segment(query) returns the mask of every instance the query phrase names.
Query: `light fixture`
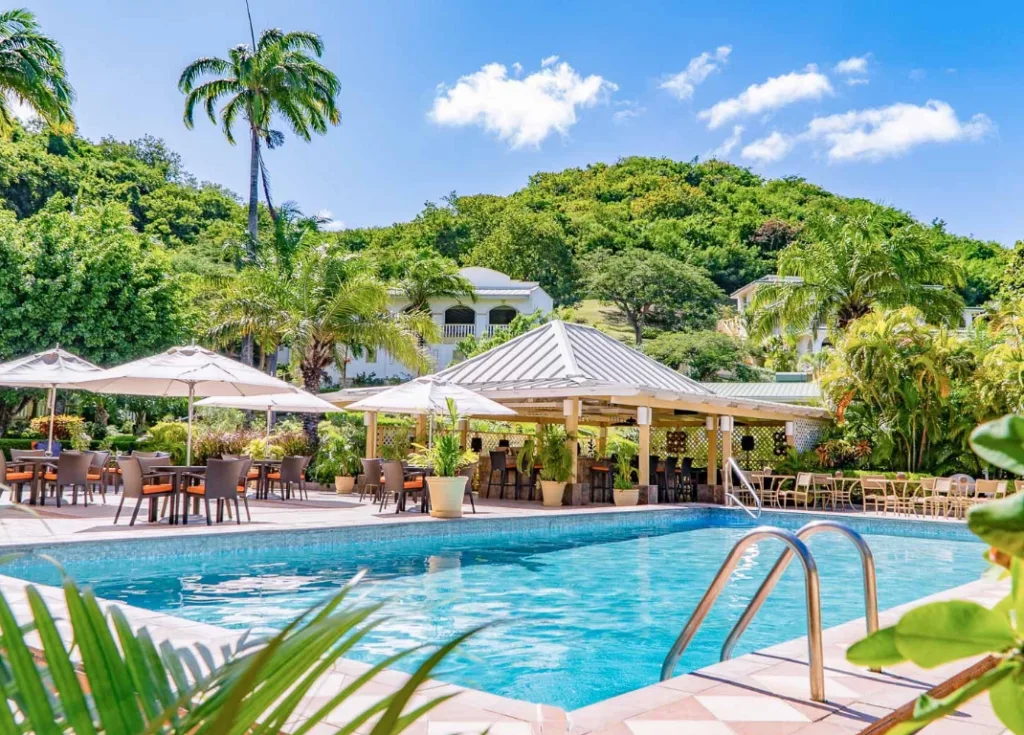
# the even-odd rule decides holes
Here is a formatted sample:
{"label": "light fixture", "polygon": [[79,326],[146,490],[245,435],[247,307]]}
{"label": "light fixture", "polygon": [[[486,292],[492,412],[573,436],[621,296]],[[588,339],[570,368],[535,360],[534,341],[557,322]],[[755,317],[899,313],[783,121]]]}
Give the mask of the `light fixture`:
{"label": "light fixture", "polygon": [[788,438],[794,435],[794,422],[789,421],[785,423],[785,434]]}
{"label": "light fixture", "polygon": [[716,418],[713,416],[707,416],[705,424],[707,431],[714,431],[716,427]]}
{"label": "light fixture", "polygon": [[637,408],[637,423],[640,425],[650,425],[652,420],[652,408],[641,406]]}

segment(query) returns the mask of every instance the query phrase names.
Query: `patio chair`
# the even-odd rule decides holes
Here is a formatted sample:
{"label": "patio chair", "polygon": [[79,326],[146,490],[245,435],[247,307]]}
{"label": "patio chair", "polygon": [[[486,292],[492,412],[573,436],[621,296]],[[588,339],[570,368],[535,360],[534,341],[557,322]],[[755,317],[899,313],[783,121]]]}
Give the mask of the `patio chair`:
{"label": "patio chair", "polygon": [[[87,507],[88,503],[88,469],[92,459],[91,455],[81,452],[66,451],[56,458],[58,462],[46,464],[43,476],[44,489],[48,487],[52,490],[56,498],[56,507],[61,507],[62,496],[65,488],[70,487],[72,491],[72,505],[77,504],[78,488],[81,487],[83,492],[83,505]],[[44,505],[44,498],[40,497],[40,503]]]}
{"label": "patio chair", "polygon": [[[247,521],[251,523],[251,513],[248,505],[247,494],[249,482],[253,480],[251,477],[251,470],[253,462],[253,458],[248,456],[242,456],[237,458],[241,463],[237,491],[244,505],[247,516]],[[228,511],[230,517],[230,505]],[[259,475],[257,470],[257,479]]]}
{"label": "patio chair", "polygon": [[[0,450],[0,458],[4,463],[4,482],[11,488],[13,501],[17,503],[22,503],[22,493],[25,486],[31,486],[35,479],[35,473],[32,465],[19,464],[13,459],[8,461]],[[0,495],[2,495],[2,488],[0,488]]]}
{"label": "patio chair", "polygon": [[862,499],[862,508],[864,512],[869,512],[869,504],[871,512],[877,512],[881,511],[884,514],[886,507],[886,500],[888,489],[888,484],[886,478],[880,475],[873,476],[865,476],[861,479]]}
{"label": "patio chair", "polygon": [[300,456],[283,457],[280,471],[267,473],[267,488],[268,494],[273,488],[274,482],[280,485],[282,501],[291,499],[292,488],[296,488],[296,495],[301,501],[304,495],[308,500],[308,492],[305,486],[305,476],[304,471],[311,458]]}
{"label": "patio chair", "polygon": [[929,499],[934,492],[935,480],[937,479],[933,477],[925,477],[918,481],[917,486],[913,492],[906,500],[906,508],[908,515],[928,515],[928,509]]}
{"label": "patio chair", "polygon": [[206,514],[206,525],[212,525],[210,501],[215,500],[217,523],[223,522],[225,507],[230,503],[234,503],[236,524],[240,524],[240,510],[238,502],[239,496],[244,494],[244,487],[240,486],[243,470],[247,470],[246,460],[238,459],[231,460],[217,459],[210,459],[207,463],[206,471],[200,484],[189,486],[186,490],[187,495],[203,498]]}
{"label": "patio chair", "polygon": [[843,478],[842,474],[837,472],[833,480],[832,487],[833,509],[837,510],[841,509],[845,510],[847,507],[852,511],[856,510],[852,500],[852,490],[857,481],[853,480],[849,481]]}
{"label": "patio chair", "polygon": [[169,458],[170,456],[169,452],[155,451],[144,451],[134,450],[131,456],[144,459],[159,458]]}
{"label": "patio chair", "polygon": [[695,499],[695,486],[692,468],[693,462],[693,457],[684,456],[678,471],[679,475],[677,487],[677,495],[684,500],[691,501]]}
{"label": "patio chair", "polygon": [[359,499],[361,503],[368,491],[370,492],[371,502],[377,502],[379,498],[382,481],[382,463],[380,459],[361,459],[363,470],[362,476],[363,480],[360,490]]}
{"label": "patio chair", "polygon": [[[678,485],[676,477],[676,469],[678,458],[673,456],[667,456],[664,461],[664,467],[663,474],[665,486],[664,501],[662,502],[676,503],[678,495]],[[663,496],[659,490],[659,502]]]}
{"label": "patio chair", "polygon": [[967,510],[971,504],[971,492],[976,484],[975,480],[969,476],[964,474],[958,474],[950,477],[951,483],[951,489],[948,497],[949,511],[952,512],[954,518],[964,518]]}
{"label": "patio chair", "polygon": [[951,478],[935,478],[932,484],[931,493],[926,499],[924,506],[927,512],[932,515],[938,516],[940,511],[945,518],[947,516],[952,507],[952,502],[953,484]]}
{"label": "patio chair", "polygon": [[608,502],[608,496],[612,491],[612,463],[607,459],[602,460],[597,460],[591,465],[590,473],[591,503],[604,502]]}
{"label": "patio chair", "polygon": [[974,497],[963,498],[964,512],[973,506],[1000,499],[1006,496],[1007,492],[1008,481],[1004,480],[989,480],[979,479],[975,481]]}
{"label": "patio chair", "polygon": [[393,494],[397,513],[406,509],[406,495],[419,493],[422,505],[423,495],[426,489],[423,473],[412,479],[406,479],[404,467],[400,461],[394,460],[384,461],[382,466],[384,481],[383,491],[379,511],[382,512],[387,507],[389,496]]}
{"label": "patio chair", "polygon": [[88,470],[87,478],[89,482],[89,487],[90,497],[93,488],[98,488],[101,494],[101,498],[106,502],[106,497],[105,468],[110,456],[110,451],[90,451],[84,453],[91,455],[91,461]]}
{"label": "patio chair", "polygon": [[150,502],[150,519],[156,518],[156,502],[161,498],[169,499],[172,509],[172,513],[176,513],[177,507],[177,496],[173,483],[168,482],[164,483],[159,482],[159,477],[154,473],[149,472],[140,458],[132,456],[128,456],[118,460],[118,466],[121,471],[122,485],[121,499],[113,522],[117,523],[126,499],[135,499],[136,503],[129,526],[134,526],[143,500],[148,498]]}
{"label": "patio chair", "polygon": [[514,463],[510,463],[507,452],[499,450],[489,451],[490,465],[487,488],[488,497],[492,497],[491,490],[495,485],[494,479],[497,474],[498,497],[503,500],[510,475],[512,477],[513,499],[517,499],[518,475],[518,470]]}
{"label": "patio chair", "polygon": [[478,463],[474,463],[460,470],[459,475],[466,477],[465,497],[469,499],[473,513],[476,513],[472,486]]}
{"label": "patio chair", "polygon": [[794,509],[798,507],[798,503],[802,501],[806,510],[808,508],[809,502],[813,492],[813,473],[803,472],[797,474],[793,488],[790,490],[779,490],[779,497],[783,508],[787,500],[792,499]]}

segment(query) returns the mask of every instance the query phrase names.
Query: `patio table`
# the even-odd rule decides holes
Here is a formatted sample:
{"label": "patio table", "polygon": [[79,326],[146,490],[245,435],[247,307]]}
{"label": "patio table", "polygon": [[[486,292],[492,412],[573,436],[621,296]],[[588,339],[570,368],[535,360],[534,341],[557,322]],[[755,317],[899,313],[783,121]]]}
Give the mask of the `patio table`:
{"label": "patio table", "polygon": [[[859,484],[860,478],[856,476],[847,477],[845,476],[838,477],[834,476],[828,479],[833,488],[833,508],[836,509],[838,496],[842,494],[851,499],[853,489]],[[852,500],[847,501],[851,510],[855,509],[852,504]],[[848,483],[850,488],[845,488]]]}
{"label": "patio table", "polygon": [[52,456],[32,456],[19,459],[10,463],[13,466],[30,466],[33,473],[33,477],[30,487],[29,505],[45,505],[45,498],[42,492],[43,482],[43,475],[42,466],[50,464],[55,464],[57,458]]}
{"label": "patio table", "polygon": [[[186,491],[187,484],[185,475],[190,473],[197,474],[206,473],[206,465],[158,465],[150,468],[152,473],[172,477],[172,483],[181,508],[181,522],[187,526],[189,513],[188,506],[189,498]],[[199,497],[192,497],[192,514],[199,515]],[[149,522],[156,522],[156,509],[151,506],[149,516]],[[178,520],[172,512],[168,521],[170,525],[176,525]]]}
{"label": "patio table", "polygon": [[282,459],[255,459],[252,464],[259,472],[257,483],[256,495],[257,499],[269,499],[269,480],[267,476],[275,468],[279,468],[282,462]]}
{"label": "patio table", "polygon": [[[795,480],[795,476],[787,475],[768,474],[761,472],[752,472],[751,477],[755,485],[759,489],[762,503],[764,503],[766,491],[772,500],[771,505],[777,507],[781,507],[778,498],[778,493],[786,481]],[[776,480],[778,483],[776,487]]]}

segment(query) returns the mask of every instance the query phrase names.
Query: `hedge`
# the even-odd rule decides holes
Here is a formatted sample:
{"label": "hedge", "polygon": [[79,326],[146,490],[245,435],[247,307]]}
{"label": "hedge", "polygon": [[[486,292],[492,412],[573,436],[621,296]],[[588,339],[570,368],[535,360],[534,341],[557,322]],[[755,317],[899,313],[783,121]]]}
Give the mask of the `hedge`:
{"label": "hedge", "polygon": [[[40,441],[36,439],[18,438],[2,438],[0,441],[0,451],[2,451],[7,459],[10,459],[10,449],[22,449],[31,450],[33,441]],[[135,436],[118,436],[113,438],[113,449],[128,452],[134,450],[136,442]],[[93,441],[91,444],[91,449],[100,449],[100,441]],[[62,446],[68,447],[69,442],[62,442]]]}

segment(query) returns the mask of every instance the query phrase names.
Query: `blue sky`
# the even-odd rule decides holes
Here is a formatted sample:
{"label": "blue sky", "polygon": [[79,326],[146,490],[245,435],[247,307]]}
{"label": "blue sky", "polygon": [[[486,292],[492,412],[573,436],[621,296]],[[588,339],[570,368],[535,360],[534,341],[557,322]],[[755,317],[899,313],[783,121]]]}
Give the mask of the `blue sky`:
{"label": "blue sky", "polygon": [[[306,212],[328,211],[347,226],[379,225],[410,218],[428,201],[449,193],[511,193],[533,173],[636,155],[703,158],[715,151],[768,177],[799,175],[838,193],[890,203],[926,221],[942,217],[952,231],[1010,244],[1024,236],[1020,81],[1024,67],[1019,31],[1023,12],[1014,4],[913,3],[677,2],[500,2],[430,0],[373,2],[251,0],[256,27],[315,30],[326,40],[326,62],[341,78],[343,124],[309,145],[292,138],[268,157],[276,200],[296,200]],[[176,80],[183,66],[200,55],[220,55],[248,38],[243,0],[177,0],[173,2],[35,0],[30,4],[46,30],[65,46],[81,132],[88,137],[134,138],[148,133],[164,138],[196,176],[244,192],[248,167],[246,146],[230,147],[216,127],[201,119],[192,131],[184,129]]]}

